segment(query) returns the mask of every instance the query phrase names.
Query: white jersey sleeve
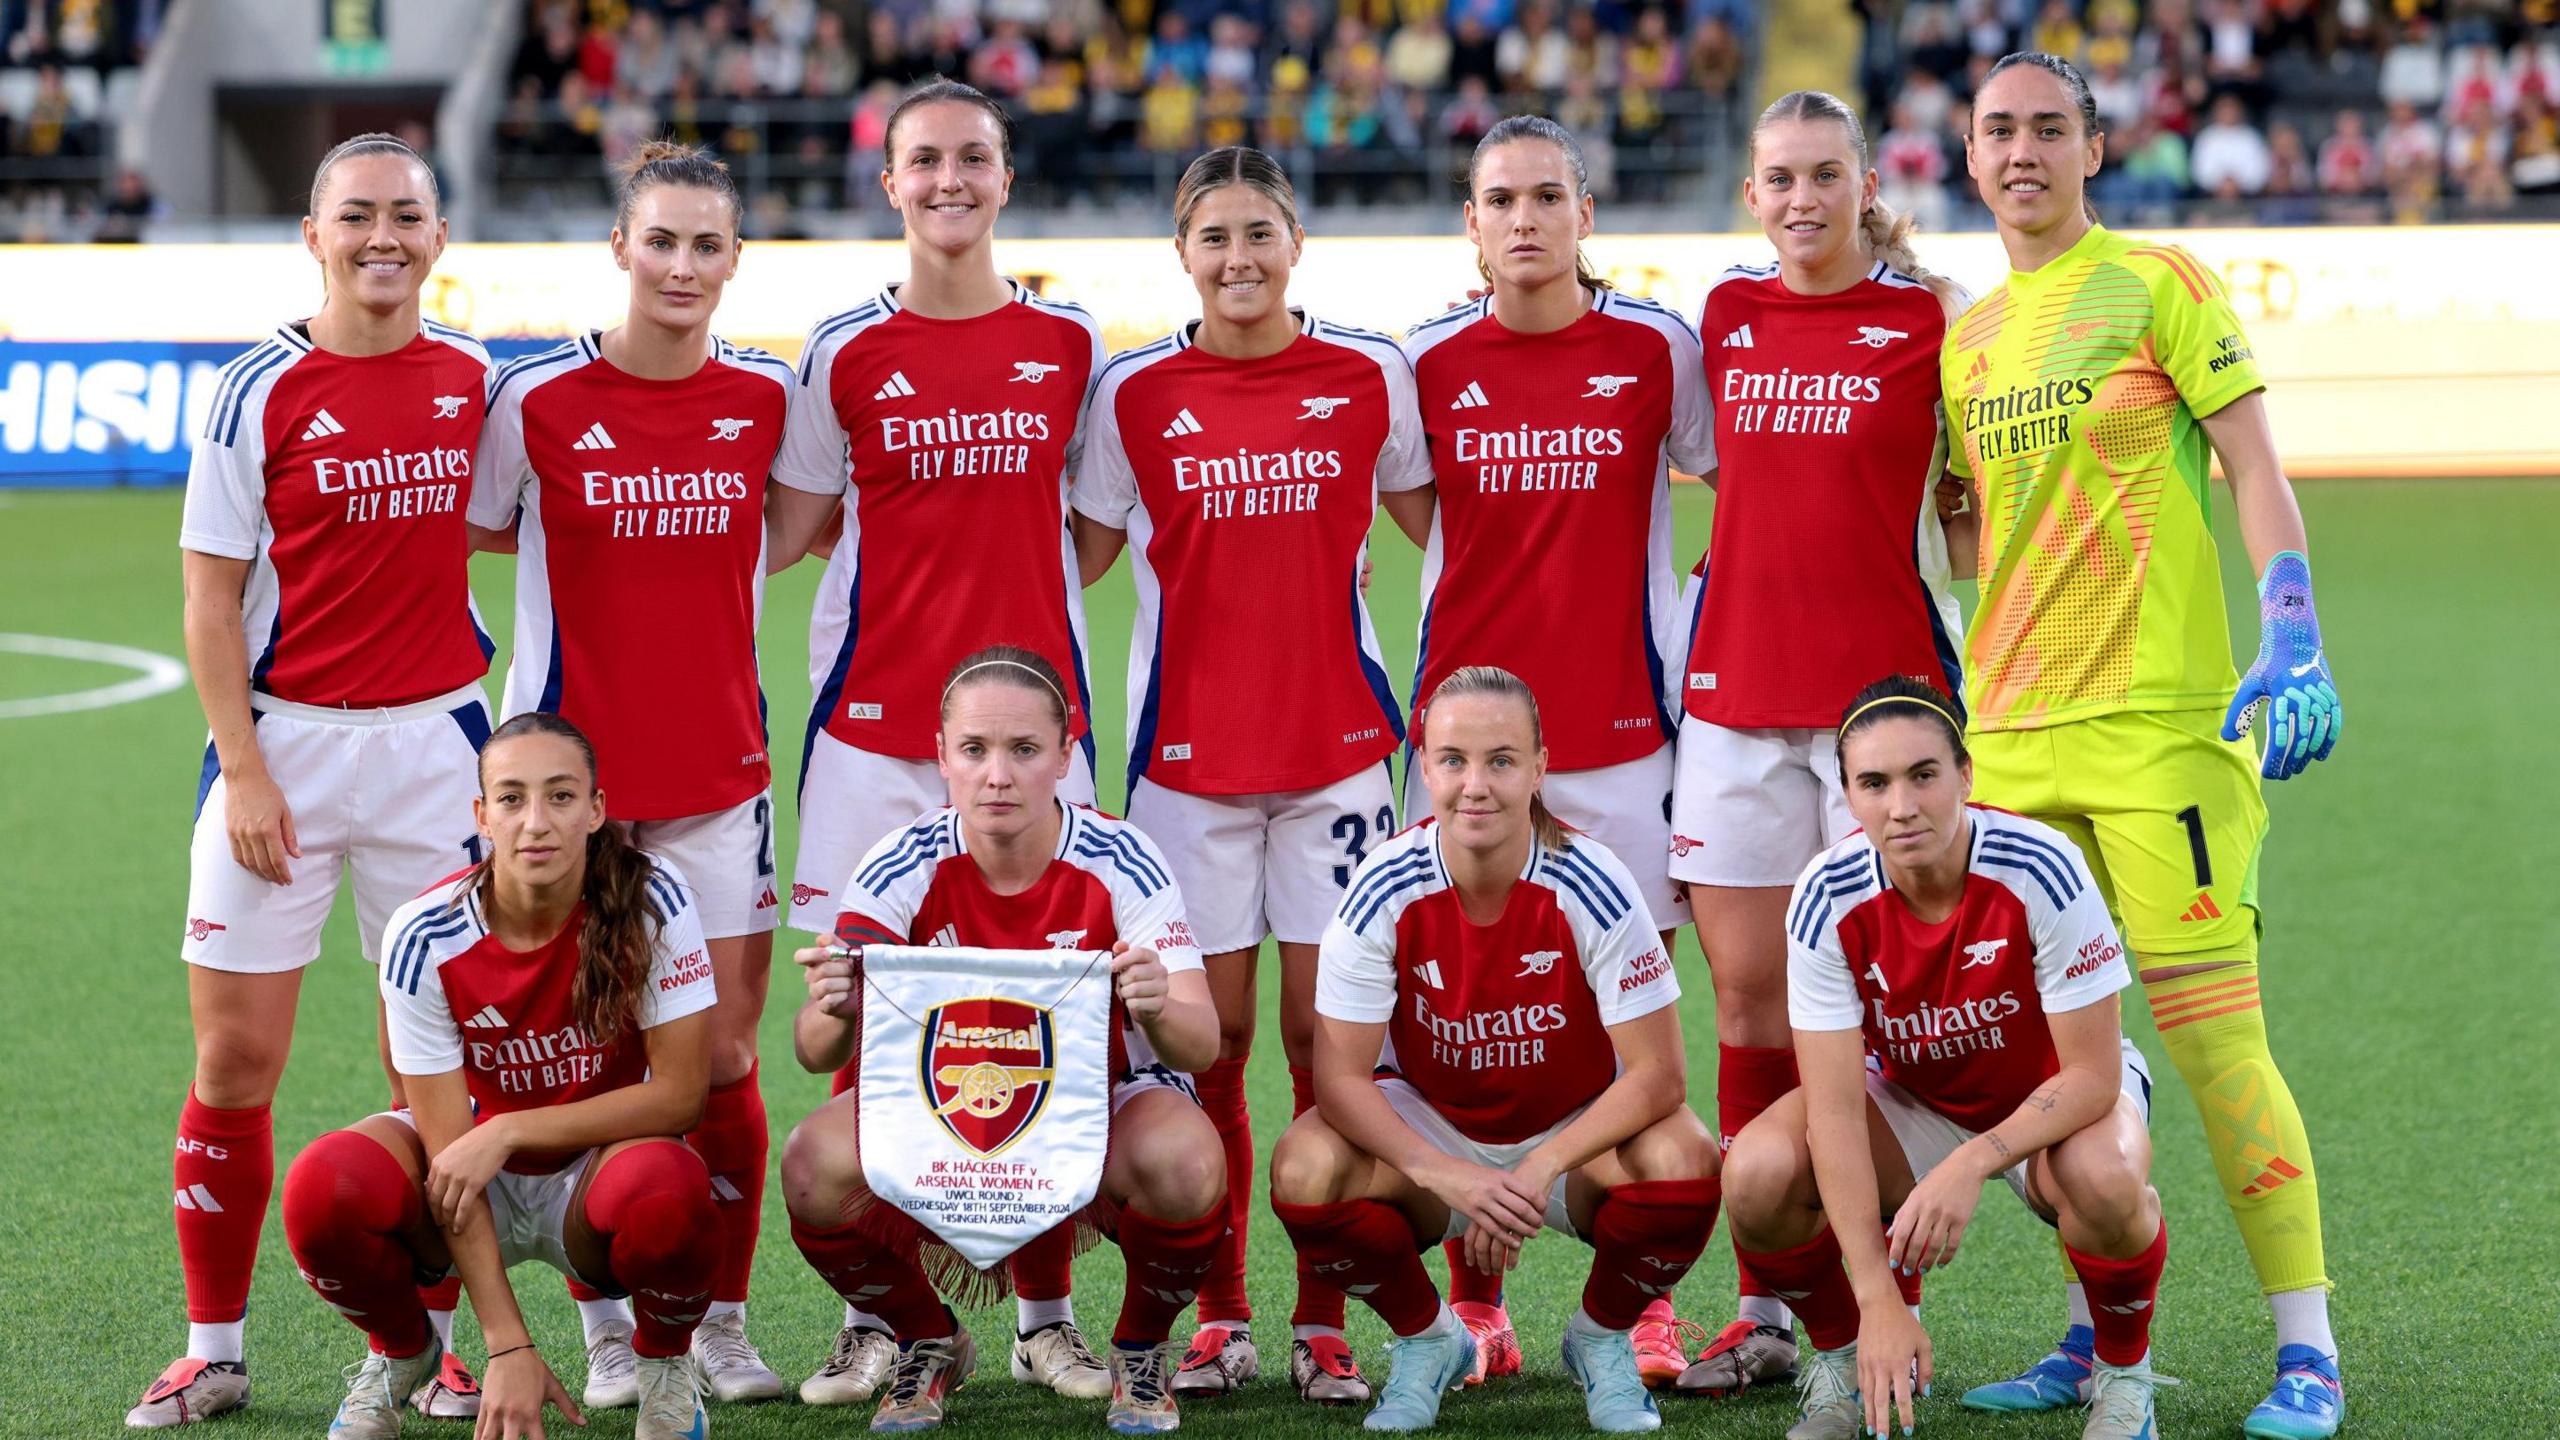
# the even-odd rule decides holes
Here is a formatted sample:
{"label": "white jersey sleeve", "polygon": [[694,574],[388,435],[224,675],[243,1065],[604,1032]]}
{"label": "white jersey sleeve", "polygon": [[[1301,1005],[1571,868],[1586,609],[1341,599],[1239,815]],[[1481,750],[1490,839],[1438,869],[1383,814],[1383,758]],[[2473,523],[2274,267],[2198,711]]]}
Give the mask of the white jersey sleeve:
{"label": "white jersey sleeve", "polygon": [[266,532],[264,407],[277,379],[306,351],[287,343],[293,336],[282,332],[223,366],[215,403],[193,445],[183,507],[180,547],[238,561],[257,557]]}
{"label": "white jersey sleeve", "polygon": [[840,929],[838,936],[855,944],[867,940],[898,944],[921,943],[910,933],[941,860],[958,852],[956,812],[944,807],[885,835],[862,859],[840,892],[839,917],[852,916],[868,922],[862,933],[846,934]]}
{"label": "white jersey sleeve", "polygon": [[1117,423],[1116,398],[1120,383],[1133,367],[1121,363],[1125,355],[1100,368],[1086,403],[1080,429],[1085,444],[1075,471],[1069,498],[1072,509],[1101,525],[1125,532],[1140,501],[1136,481]]}
{"label": "white jersey sleeve", "polygon": [[1871,848],[1854,839],[1820,855],[1810,862],[1795,886],[1788,910],[1788,1005],[1791,1028],[1812,1031],[1861,1030],[1865,1018],[1851,966],[1839,936],[1838,915],[1846,908],[1837,892],[1856,869],[1872,869]]}
{"label": "white jersey sleeve", "polygon": [[1062,472],[1070,477],[1080,473],[1088,440],[1092,399],[1108,355],[1098,323],[1079,307],[1060,307],[1071,311],[1087,332],[1091,347],[1089,378],[1084,406],[1080,407],[1074,429],[1064,453]]}
{"label": "white jersey sleeve", "polygon": [[1986,830],[1977,847],[1976,867],[1988,870],[2023,899],[2036,949],[2034,967],[2042,1007],[2047,1014],[2073,1011],[2104,1000],[2131,984],[2130,968],[2097,884],[2075,843],[2061,833],[2032,820],[1975,810],[1973,816]]}
{"label": "white jersey sleeve", "polygon": [[672,864],[652,857],[655,869],[646,883],[648,902],[657,913],[659,924],[649,978],[638,1004],[638,1027],[645,1031],[708,1009],[717,1001],[715,983],[695,895]]}
{"label": "white jersey sleeve", "polygon": [[1134,825],[1090,811],[1070,811],[1074,832],[1065,843],[1108,886],[1113,898],[1114,924],[1120,938],[1132,946],[1153,949],[1167,972],[1204,971],[1204,961],[1188,922],[1181,892],[1171,870],[1155,843]]}
{"label": "white jersey sleeve", "polygon": [[1383,1024],[1392,1019],[1397,993],[1396,930],[1403,909],[1442,883],[1433,841],[1436,826],[1411,829],[1375,850],[1356,870],[1321,939],[1314,1005],[1318,1015],[1348,1023]]}
{"label": "white jersey sleeve", "polygon": [[828,496],[843,495],[849,481],[849,438],[833,403],[832,366],[849,336],[842,332],[842,317],[829,317],[812,329],[788,406],[784,436],[773,463],[771,479],[799,491]]}
{"label": "white jersey sleeve", "polygon": [[493,373],[488,383],[488,401],[466,509],[467,522],[485,529],[504,529],[512,525],[534,480],[524,435],[523,402],[529,386],[511,382],[520,371],[513,364]]}
{"label": "white jersey sleeve", "polygon": [[1625,864],[1599,842],[1581,836],[1564,850],[1545,852],[1539,860],[1539,873],[1551,876],[1581,952],[1581,964],[1603,1026],[1623,1024],[1675,1003],[1681,991],[1641,892]]}
{"label": "white jersey sleeve", "polygon": [[1671,466],[1682,473],[1705,477],[1716,469],[1714,412],[1706,380],[1702,344],[1691,327],[1677,323],[1665,332],[1669,336],[1673,371],[1673,406],[1665,450]]}
{"label": "white jersey sleeve", "polygon": [[376,973],[392,1067],[399,1075],[440,1075],[461,1069],[464,1062],[463,1036],[441,983],[441,965],[446,958],[469,948],[483,935],[474,905],[467,897],[456,907],[454,886],[441,886],[404,904],[387,923],[380,953],[386,958]]}
{"label": "white jersey sleeve", "polygon": [[1378,355],[1390,408],[1390,423],[1387,438],[1382,448],[1376,474],[1376,488],[1383,493],[1408,491],[1431,485],[1435,478],[1429,455],[1426,429],[1419,409],[1418,388],[1413,367],[1400,347],[1390,346]]}

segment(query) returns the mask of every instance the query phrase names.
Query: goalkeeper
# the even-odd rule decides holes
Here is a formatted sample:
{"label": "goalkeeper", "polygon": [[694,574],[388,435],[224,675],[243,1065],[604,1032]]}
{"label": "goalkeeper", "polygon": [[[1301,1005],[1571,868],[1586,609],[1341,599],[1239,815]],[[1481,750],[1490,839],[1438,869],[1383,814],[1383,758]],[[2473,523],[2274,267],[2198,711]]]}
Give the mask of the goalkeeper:
{"label": "goalkeeper", "polygon": [[[2244,1422],[2247,1435],[2289,1440],[2333,1434],[2344,1415],[2312,1156],[2301,1114],[2272,1058],[2260,1008],[2258,864],[2268,818],[2258,778],[2288,779],[2333,752],[2342,719],[2314,615],[2304,524],[2273,444],[2254,353],[2218,280],[2183,249],[2122,238],[2097,224],[2083,197],[2104,153],[2088,88],[2072,65],[2048,55],[2019,53],[1994,66],[1975,102],[1967,161],[2012,263],[2009,278],[1951,327],[1941,355],[1954,472],[1969,479],[1980,506],[1980,595],[1965,662],[1978,800],[2043,820],[2076,840],[2122,925],[2164,1046],[2198,1104],[2217,1175],[2275,1315],[2276,1387]],[[2260,587],[2260,649],[2245,678],[2234,673],[2209,507],[2211,462],[2219,455]],[[2078,1285],[2063,1347],[2021,1376],[1964,1397],[1979,1408],[2042,1409],[2087,1399],[2091,1328]],[[2263,702],[2264,757],[2246,737]]]}

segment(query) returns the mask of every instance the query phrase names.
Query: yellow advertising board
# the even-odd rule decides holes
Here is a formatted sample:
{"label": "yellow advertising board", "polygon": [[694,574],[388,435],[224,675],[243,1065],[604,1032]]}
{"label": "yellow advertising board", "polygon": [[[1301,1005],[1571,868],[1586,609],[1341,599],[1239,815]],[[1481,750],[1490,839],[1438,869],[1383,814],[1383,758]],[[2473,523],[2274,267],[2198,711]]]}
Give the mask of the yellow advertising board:
{"label": "yellow advertising board", "polygon": [[[2175,236],[2230,288],[2270,385],[2270,409],[2289,468],[2300,475],[2560,475],[2560,226],[2188,231]],[[0,340],[23,342],[244,342],[318,303],[317,267],[298,245],[136,247],[17,247],[8,252],[9,284],[0,287]],[[600,240],[590,245],[457,245],[442,258],[426,292],[430,316],[485,337],[560,336],[618,321],[628,285]],[[1292,300],[1341,322],[1398,333],[1459,299],[1476,280],[1471,249],[1455,235],[1424,238],[1311,238],[1292,284]],[[998,262],[1047,295],[1085,305],[1102,323],[1113,349],[1146,342],[1196,314],[1196,298],[1168,239],[1000,241]],[[894,242],[750,243],[716,325],[729,338],[795,356],[808,326],[904,275],[905,249]],[[1693,315],[1705,288],[1729,265],[1764,262],[1769,250],[1758,235],[1599,236],[1588,244],[1593,262],[1619,286]],[[1990,234],[1923,236],[1921,260],[1977,292],[1999,282],[2005,261]]]}

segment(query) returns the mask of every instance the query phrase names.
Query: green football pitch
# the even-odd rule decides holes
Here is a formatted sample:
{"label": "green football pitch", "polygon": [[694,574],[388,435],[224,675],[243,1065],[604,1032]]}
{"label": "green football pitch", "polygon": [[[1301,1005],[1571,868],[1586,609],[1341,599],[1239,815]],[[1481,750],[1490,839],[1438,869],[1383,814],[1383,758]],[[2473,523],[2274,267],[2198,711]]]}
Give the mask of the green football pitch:
{"label": "green football pitch", "polygon": [[[2275,826],[2264,866],[2266,1014],[2316,1144],[2354,1435],[2423,1436],[2546,1428],[2560,1413],[2560,1074],[2554,941],[2551,716],[2560,709],[2560,595],[2551,567],[2560,484],[2339,482],[2304,487],[2328,641],[2352,722],[2333,760],[2270,792]],[[184,1338],[169,1206],[169,1142],[192,1059],[178,943],[203,724],[183,687],[133,704],[0,722],[2,1014],[13,1027],[0,1089],[0,1436],[106,1435]],[[2213,1186],[2195,1114],[2136,1002],[2126,1017],[2159,1077],[2156,1175],[2175,1233],[2155,1338],[2158,1368],[2187,1382],[2161,1400],[2164,1435],[2230,1435],[2268,1383],[2272,1336],[2232,1222]],[[176,493],[0,493],[0,631],[180,652]],[[1954,1394],[2035,1358],[2059,1331],[2058,1261],[2048,1232],[1994,1187],[1958,1264],[1931,1277],[1925,1312],[1940,1366],[1921,1424],[1942,1435],[2077,1436],[2077,1416],[1988,1417],[1959,1410]],[[303,997],[297,1047],[275,1110],[280,1163],[312,1137],[381,1105],[370,984],[343,901]],[[271,1215],[248,1323],[256,1402],[212,1434],[318,1436],[327,1426],[358,1336],[302,1287]],[[1531,1246],[1510,1293],[1530,1363],[1526,1377],[1449,1401],[1444,1433],[1579,1434],[1584,1420],[1554,1351],[1588,1252],[1552,1235]],[[771,1189],[749,1329],[775,1367],[796,1380],[823,1359],[839,1309],[791,1247]],[[1004,1313],[976,1315],[982,1372],[954,1404],[957,1434],[1102,1434],[1100,1411],[1007,1382]],[[807,618],[816,565],[772,584],[762,646],[780,760],[796,764]],[[1357,1413],[1302,1408],[1281,1371],[1230,1400],[1189,1407],[1186,1430],[1274,1437],[1352,1434]],[[1118,739],[1131,593],[1125,564],[1088,598],[1100,728]],[[777,1139],[826,1092],[791,1062],[786,1032],[798,985],[781,973],[765,1025],[765,1087]],[[1372,601],[1393,674],[1410,675],[1416,553],[1382,526]],[[1267,1366],[1284,1367],[1291,1270],[1283,1237],[1257,1201],[1250,1272]],[[1666,1406],[1670,1431],[1775,1438],[1793,1418],[1788,1394]],[[129,677],[113,666],[0,651],[0,702],[91,689]],[[716,1435],[816,1436],[860,1429],[866,1415],[786,1404],[713,1410]],[[517,1271],[536,1336],[574,1391],[582,1372],[575,1317],[557,1280]],[[1685,936],[1681,958],[1693,1106],[1712,1115],[1712,1001],[1702,962]],[[1286,1118],[1288,1095],[1268,981],[1251,1097],[1264,1146]],[[1722,1231],[1679,1296],[1681,1313],[1713,1324],[1729,1317],[1734,1274]],[[1101,1334],[1117,1304],[1119,1261],[1106,1246],[1079,1264],[1079,1312]],[[482,556],[475,577],[492,632],[506,636],[512,562]],[[2239,547],[2225,523],[2224,554],[2236,636],[2256,634]],[[1711,497],[1684,486],[1678,503],[1683,563],[1704,544]],[[1353,1340],[1378,1375],[1383,1331],[1355,1305]],[[627,1411],[596,1417],[590,1433],[629,1435]],[[1105,744],[1104,798],[1117,802],[1119,764]],[[461,1436],[460,1427],[413,1418],[411,1434]]]}

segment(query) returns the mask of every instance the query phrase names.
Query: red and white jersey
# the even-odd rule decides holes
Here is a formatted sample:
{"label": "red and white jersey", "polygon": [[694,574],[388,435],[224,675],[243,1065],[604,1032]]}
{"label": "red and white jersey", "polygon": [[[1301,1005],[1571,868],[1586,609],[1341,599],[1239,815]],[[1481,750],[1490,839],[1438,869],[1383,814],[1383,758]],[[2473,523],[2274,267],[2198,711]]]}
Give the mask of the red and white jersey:
{"label": "red and white jersey", "polygon": [[1251,361],[1215,357],[1194,344],[1197,321],[1154,343],[1114,356],[1098,377],[1088,414],[1092,437],[1071,497],[1078,512],[1128,534],[1139,605],[1129,662],[1130,786],[1143,777],[1175,791],[1212,795],[1276,793],[1323,786],[1390,756],[1404,731],[1358,581],[1379,492],[1426,486],[1431,478],[1410,368],[1393,339],[1300,315],[1299,335],[1281,352]]}
{"label": "red and white jersey", "polygon": [[[510,950],[491,934],[470,872],[446,878],[396,911],[385,929],[379,980],[393,1067],[400,1075],[423,1076],[462,1070],[479,1118],[570,1103],[639,1083],[649,1072],[643,1032],[711,1007],[716,999],[713,972],[692,891],[668,863],[653,857],[645,897],[658,922],[648,978],[638,997],[635,1022],[605,1045],[577,1018],[573,1001],[584,909],[575,909],[556,937],[532,952]],[[523,1173],[548,1173],[574,1156],[526,1152],[511,1159],[506,1168]]]}
{"label": "red and white jersey", "polygon": [[1682,655],[1668,469],[1704,475],[1716,464],[1698,337],[1682,319],[1650,301],[1602,290],[1580,318],[1560,331],[1526,335],[1504,327],[1486,298],[1413,328],[1403,345],[1413,365],[1438,488],[1422,576],[1422,616],[1412,724],[1419,730],[1428,696],[1455,668],[1496,664],[1523,678],[1538,698],[1552,766],[1568,771],[1642,759],[1673,740],[1677,702],[1668,677]]}
{"label": "red and white jersey", "polygon": [[327,707],[385,708],[433,698],[480,681],[492,649],[470,597],[464,507],[483,421],[489,356],[470,335],[425,321],[418,338],[394,353],[345,357],[315,347],[303,322],[286,326],[223,368],[216,397],[193,449],[180,538],[182,549],[253,563],[243,599],[251,688],[282,700]]}
{"label": "red and white jersey", "polygon": [[[945,806],[886,836],[866,855],[845,887],[833,933],[838,943],[1029,949],[1109,950],[1117,941],[1154,950],[1167,972],[1204,969],[1172,874],[1154,843],[1132,824],[1088,807],[1064,804],[1055,858],[1031,888],[1012,896],[995,893],[968,852],[957,811]],[[1156,1064],[1158,1059],[1143,1032],[1126,1018],[1115,996],[1114,1075]],[[1107,965],[1101,965],[1090,983],[1111,984]]]}
{"label": "red and white jersey", "polygon": [[1726,271],[1707,292],[1700,323],[1719,460],[1716,511],[1686,653],[1687,714],[1730,728],[1834,727],[1846,702],[1866,685],[1892,672],[1924,676],[1959,694],[1959,616],[1932,491],[1947,462],[1937,363],[1946,317],[1936,292],[1879,262],[1866,279],[1835,295],[1799,295],[1786,288],[1774,262]]}
{"label": "red and white jersey", "polygon": [[1488,1144],[1516,1144],[1546,1131],[1600,1096],[1621,1068],[1608,1027],[1630,1022],[1678,1000],[1679,986],[1639,889],[1618,857],[1585,836],[1560,851],[1535,845],[1498,921],[1480,926],[1466,917],[1442,856],[1440,825],[1428,819],[1397,835],[1360,866],[1322,940],[1314,1008],[1333,1020],[1388,1027],[1380,1064],[1398,1072],[1469,1138]]}
{"label": "red and white jersey", "polygon": [[1789,1011],[1794,1028],[1815,1031],[1859,1029],[1883,1075],[1959,1125],[1979,1133],[2005,1119],[2060,1067],[2044,1015],[2073,1011],[2103,1000],[2130,984],[2130,970],[2101,894],[2075,845],[2057,829],[2006,812],[1968,805],[1970,860],[1964,892],[1954,912],[1936,925],[1920,920],[1886,879],[1880,855],[1862,831],[1817,856],[1797,882],[1789,910]]}
{"label": "red and white jersey", "polygon": [[937,320],[903,309],[893,285],[858,307],[818,322],[808,337],[775,480],[810,493],[844,496],[842,533],[821,583],[811,622],[812,741],[819,730],[873,754],[931,758],[942,687],[960,659],[993,643],[1020,645],[1040,653],[1067,679],[1071,738],[1088,730],[1080,585],[1065,515],[1066,486],[1083,447],[1083,400],[1104,353],[1098,325],[1077,306],[1045,301],[1016,283],[1012,303],[970,320]]}
{"label": "red and white jersey", "polygon": [[590,737],[613,817],[635,822],[726,810],[761,793],[771,781],[754,639],[764,587],[764,494],[794,385],[791,367],[770,354],[716,340],[704,368],[681,380],[643,380],[612,365],[593,334],[509,363],[496,373],[467,517],[478,526],[517,529],[516,625],[503,713],[543,710],[561,714]]}

